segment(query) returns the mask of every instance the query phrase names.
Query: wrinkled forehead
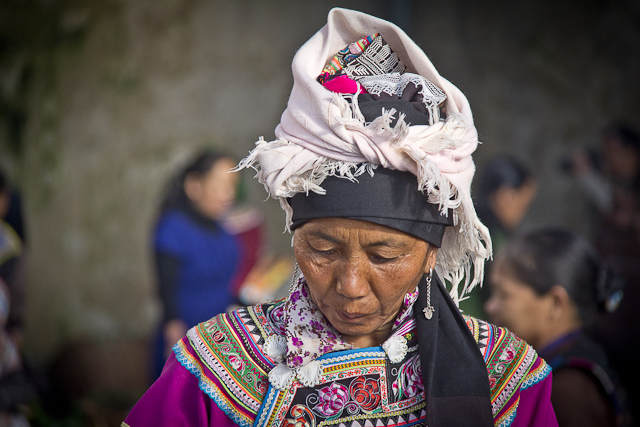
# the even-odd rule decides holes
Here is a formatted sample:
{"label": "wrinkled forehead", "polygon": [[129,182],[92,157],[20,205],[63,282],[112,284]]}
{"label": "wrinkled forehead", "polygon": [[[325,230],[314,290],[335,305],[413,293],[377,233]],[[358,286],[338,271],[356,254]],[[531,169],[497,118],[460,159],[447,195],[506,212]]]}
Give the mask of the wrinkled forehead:
{"label": "wrinkled forehead", "polygon": [[305,222],[295,229],[295,233],[299,234],[303,233],[309,235],[325,236],[328,238],[338,238],[341,234],[352,233],[364,236],[395,236],[421,240],[409,234],[391,227],[364,220],[348,218],[332,217],[312,219]]}

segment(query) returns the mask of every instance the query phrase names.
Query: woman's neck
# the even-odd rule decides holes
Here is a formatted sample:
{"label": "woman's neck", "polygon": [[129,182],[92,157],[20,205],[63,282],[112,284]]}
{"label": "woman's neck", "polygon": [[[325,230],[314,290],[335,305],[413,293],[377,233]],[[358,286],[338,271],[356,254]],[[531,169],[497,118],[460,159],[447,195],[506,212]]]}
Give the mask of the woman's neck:
{"label": "woman's neck", "polygon": [[369,334],[365,335],[358,335],[352,336],[343,334],[342,339],[353,346],[353,348],[363,348],[380,346],[392,335],[392,327],[394,322],[393,320],[386,323],[376,330]]}
{"label": "woman's neck", "polygon": [[582,328],[582,323],[578,321],[570,321],[572,322],[567,322],[557,325],[550,329],[544,334],[540,336],[536,343],[530,343],[537,351],[543,349],[555,341],[570,333],[574,332]]}

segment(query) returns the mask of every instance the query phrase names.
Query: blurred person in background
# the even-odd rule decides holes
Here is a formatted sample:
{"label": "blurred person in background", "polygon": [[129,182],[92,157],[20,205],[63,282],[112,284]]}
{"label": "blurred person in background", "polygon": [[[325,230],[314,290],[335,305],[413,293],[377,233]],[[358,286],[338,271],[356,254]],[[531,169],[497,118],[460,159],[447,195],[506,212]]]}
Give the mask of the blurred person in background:
{"label": "blurred person in background", "polygon": [[[12,201],[12,194],[15,194],[11,189],[4,173],[0,169],[0,279],[4,281],[10,295],[11,304],[6,321],[5,329],[13,336],[17,343],[21,343],[24,313],[24,302],[25,296],[23,274],[23,245],[22,240],[17,232],[9,223],[4,220],[11,211]],[[17,224],[22,224],[21,219]]]}
{"label": "blurred person in background", "polygon": [[640,136],[636,130],[626,124],[615,124],[605,129],[599,151],[581,151],[574,153],[562,166],[576,177],[585,195],[600,215],[596,233],[597,246],[606,254],[635,255],[640,254],[640,230]]}
{"label": "blurred person in background", "polygon": [[6,178],[0,170],[0,186],[4,187],[0,196],[0,219],[2,220],[12,228],[18,236],[23,244],[26,244],[26,235],[22,212],[22,204],[20,195],[17,191],[6,183]]}
{"label": "blurred person in background", "polygon": [[19,413],[20,405],[26,404],[34,397],[32,389],[23,372],[20,351],[18,345],[6,328],[11,298],[8,288],[2,279],[0,279],[0,426],[29,426],[28,421]]}
{"label": "blurred person in background", "polygon": [[171,182],[162,205],[154,236],[154,250],[160,297],[164,310],[162,328],[161,344],[156,357],[156,374],[158,374],[172,346],[185,335],[188,329],[210,317],[211,313],[224,313],[234,302],[238,286],[256,261],[262,241],[262,219],[254,210],[234,210],[237,194],[239,174],[227,172],[237,164],[231,157],[216,152],[205,151],[194,158]]}
{"label": "blurred person in background", "polygon": [[604,350],[585,335],[584,330],[593,320],[596,312],[615,311],[622,297],[622,284],[602,262],[594,248],[584,239],[562,229],[545,229],[517,236],[505,244],[496,257],[489,278],[492,294],[485,307],[492,321],[508,328],[532,345],[553,369],[552,401],[560,427],[573,426],[620,426],[623,418]]}
{"label": "blurred person in background", "polygon": [[575,177],[592,207],[593,231],[593,242],[604,260],[620,275],[626,284],[625,297],[617,311],[611,315],[600,316],[593,329],[593,336],[604,345],[612,364],[618,372],[635,372],[635,375],[624,375],[621,380],[628,394],[629,406],[635,419],[640,419],[640,393],[633,379],[640,374],[634,355],[640,353],[640,316],[637,308],[640,301],[640,133],[630,125],[618,123],[608,126],[601,135],[599,147],[575,153],[563,162],[563,168]]}
{"label": "blurred person in background", "polygon": [[484,172],[480,177],[477,183],[475,201],[478,216],[489,229],[491,235],[494,251],[497,253],[502,245],[511,237],[524,218],[537,191],[537,185],[532,174],[526,166],[511,156],[498,156],[485,165]]}
{"label": "blurred person in background", "polygon": [[29,403],[35,396],[35,392],[24,371],[21,354],[24,295],[24,289],[21,277],[22,243],[20,237],[10,225],[3,220],[9,211],[11,198],[11,192],[5,174],[0,169],[0,426],[19,426],[28,425],[26,419],[18,413],[20,406]]}
{"label": "blurred person in background", "polygon": [[[530,170],[523,163],[510,156],[502,155],[494,158],[486,164],[476,184],[476,191],[474,199],[476,210],[480,219],[488,228],[491,236],[494,252],[497,253],[505,242],[515,233],[528,211],[537,191],[537,184]],[[461,307],[465,313],[485,320],[488,316],[484,310],[484,304],[489,297],[489,291],[486,286],[473,294],[467,299],[461,302]],[[485,277],[489,276],[492,262],[488,260],[485,269]]]}

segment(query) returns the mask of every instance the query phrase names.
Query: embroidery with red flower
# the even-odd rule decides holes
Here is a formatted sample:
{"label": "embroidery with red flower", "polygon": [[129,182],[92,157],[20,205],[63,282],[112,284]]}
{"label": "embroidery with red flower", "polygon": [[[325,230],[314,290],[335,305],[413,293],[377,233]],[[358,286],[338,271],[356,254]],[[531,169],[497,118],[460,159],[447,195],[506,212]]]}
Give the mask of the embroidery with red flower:
{"label": "embroidery with red flower", "polygon": [[349,393],[352,400],[354,400],[363,411],[370,412],[378,407],[381,401],[380,388],[378,379],[366,378],[363,376],[359,376],[352,381],[349,388]]}

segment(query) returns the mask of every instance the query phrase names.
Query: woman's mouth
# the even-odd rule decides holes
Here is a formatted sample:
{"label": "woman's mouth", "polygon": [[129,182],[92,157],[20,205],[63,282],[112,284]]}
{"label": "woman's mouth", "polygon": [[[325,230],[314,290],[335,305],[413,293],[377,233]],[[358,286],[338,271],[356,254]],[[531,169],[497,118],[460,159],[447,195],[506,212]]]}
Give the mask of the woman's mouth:
{"label": "woman's mouth", "polygon": [[349,313],[344,311],[336,310],[336,314],[337,314],[341,321],[348,322],[357,322],[359,321],[368,315],[369,314],[363,313]]}

